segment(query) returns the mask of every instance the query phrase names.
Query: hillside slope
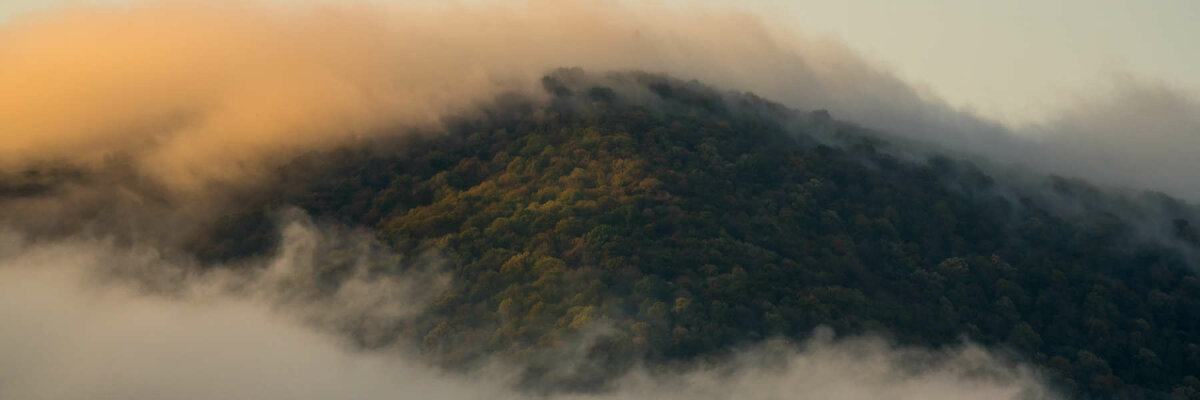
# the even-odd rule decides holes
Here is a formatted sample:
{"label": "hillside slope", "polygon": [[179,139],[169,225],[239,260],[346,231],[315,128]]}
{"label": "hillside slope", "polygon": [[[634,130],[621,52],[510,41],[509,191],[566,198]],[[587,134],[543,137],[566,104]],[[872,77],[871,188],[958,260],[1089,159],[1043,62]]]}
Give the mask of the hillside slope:
{"label": "hillside slope", "polygon": [[[430,356],[452,366],[494,353],[531,357],[581,334],[597,335],[590,348],[592,365],[575,376],[554,378],[585,385],[639,361],[663,363],[717,354],[734,346],[776,337],[803,338],[823,324],[841,334],[882,333],[901,343],[937,346],[969,340],[1010,349],[1047,368],[1066,391],[1100,397],[1199,398],[1200,386],[1200,283],[1191,257],[1200,247],[1195,207],[1158,195],[1111,195],[1080,182],[1054,177],[1019,184],[992,176],[968,162],[949,157],[926,157],[820,112],[796,112],[748,95],[719,92],[697,83],[638,73],[595,75],[564,69],[544,78],[549,104],[517,97],[501,99],[481,113],[448,121],[449,133],[411,136],[397,143],[356,146],[299,157],[278,172],[277,190],[226,219],[193,249],[204,259],[225,260],[251,255],[270,247],[272,211],[293,205],[321,218],[367,227],[407,256],[440,251],[455,274],[452,286],[415,326],[396,326],[394,336],[359,339],[368,346],[412,336]],[[531,370],[533,379],[551,372]]]}

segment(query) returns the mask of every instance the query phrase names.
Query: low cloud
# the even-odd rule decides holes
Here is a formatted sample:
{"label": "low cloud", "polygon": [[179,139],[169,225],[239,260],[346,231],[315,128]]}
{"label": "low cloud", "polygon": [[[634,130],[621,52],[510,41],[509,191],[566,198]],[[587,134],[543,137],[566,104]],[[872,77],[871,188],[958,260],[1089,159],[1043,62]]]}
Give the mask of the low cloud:
{"label": "low cloud", "polygon": [[[363,251],[344,279],[317,282],[321,269],[343,264],[328,261],[345,250],[337,243],[364,243],[354,232],[316,226],[294,214],[282,231],[281,247],[274,257],[249,265],[196,267],[153,250],[115,246],[104,240],[31,241],[17,233],[0,234],[0,326],[0,397],[30,399],[256,399],[395,398],[405,399],[528,398],[529,394],[517,389],[516,360],[496,359],[472,371],[447,371],[426,364],[401,341],[367,350],[352,338],[384,332],[403,332],[404,323],[427,305],[441,280],[436,267],[371,276],[369,258],[381,256],[378,250]],[[642,369],[619,378],[610,392],[543,395],[563,399],[760,399],[804,397],[840,399],[937,399],[941,398],[1016,399],[1055,397],[1034,369],[968,344],[939,351],[895,347],[877,338],[832,339],[831,332],[819,331],[813,340],[800,344],[774,342],[738,352],[724,361],[696,365],[685,370]]]}
{"label": "low cloud", "polygon": [[1200,201],[1200,187],[1191,171],[1200,170],[1200,98],[1161,82],[1149,82],[1126,76],[1114,78],[1114,84],[1100,95],[1080,99],[1043,125],[1031,128],[1028,136],[1034,139],[1033,147],[1044,157],[1035,163],[1062,175],[1084,177],[1103,184],[1153,190],[1183,197],[1192,201]]}
{"label": "low cloud", "polygon": [[[467,109],[504,91],[535,92],[539,76],[560,66],[580,66],[594,70],[634,69],[673,72],[741,89],[770,91],[788,80],[789,92],[820,94],[815,85],[834,85],[844,79],[822,79],[822,74],[845,70],[840,66],[809,62],[840,51],[833,43],[786,43],[758,20],[744,14],[670,11],[654,6],[603,7],[588,3],[532,1],[518,5],[455,6],[357,6],[276,5],[228,1],[144,2],[124,7],[72,7],[22,19],[0,29],[0,84],[8,92],[0,102],[0,158],[12,166],[47,160],[96,161],[118,154],[131,158],[138,170],[180,188],[195,189],[213,181],[235,180],[261,173],[264,162],[303,150],[410,127],[435,125],[446,114]],[[812,55],[804,54],[795,46],[811,47]]]}
{"label": "low cloud", "polygon": [[696,79],[729,90],[749,91],[793,107],[830,110],[835,117],[956,152],[979,155],[1129,187],[1160,190],[1197,199],[1195,185],[1187,184],[1200,131],[1194,117],[1195,101],[1165,85],[1135,85],[1108,101],[1085,101],[1037,128],[1009,127],[956,108],[892,75],[886,68],[871,64],[837,41],[799,36],[745,12],[715,7],[684,10],[664,6],[609,3],[532,1],[498,4],[317,5],[224,1],[147,1],[126,5],[61,7],[17,18],[0,27],[0,85],[7,93],[0,101],[0,164],[12,169],[50,160],[95,164],[123,158],[140,174],[194,195],[215,182],[235,182],[258,176],[297,152],[417,127],[435,127],[443,116],[466,111],[507,91],[538,94],[537,79],[555,68],[577,66],[593,71],[637,69]]}
{"label": "low cloud", "polygon": [[271,305],[236,297],[206,297],[202,299],[151,296],[120,285],[95,285],[84,269],[94,267],[94,260],[30,254],[0,269],[0,320],[6,327],[0,335],[0,397],[16,399],[221,399],[244,398],[269,399],[373,399],[385,396],[438,399],[484,398],[488,394],[479,387],[456,384],[435,370],[385,354],[358,352],[343,344],[340,337],[310,328],[274,311]]}

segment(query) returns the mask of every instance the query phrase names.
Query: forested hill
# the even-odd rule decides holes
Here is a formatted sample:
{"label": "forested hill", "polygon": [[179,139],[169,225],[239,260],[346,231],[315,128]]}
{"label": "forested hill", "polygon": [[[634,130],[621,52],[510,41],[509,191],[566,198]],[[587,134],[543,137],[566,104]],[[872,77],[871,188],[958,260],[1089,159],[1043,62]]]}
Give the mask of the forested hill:
{"label": "forested hill", "polygon": [[1200,283],[1191,260],[1200,246],[1195,207],[1160,195],[1116,196],[1070,179],[1048,177],[1031,184],[1012,184],[954,157],[916,157],[868,131],[830,119],[827,113],[793,111],[748,95],[719,92],[698,83],[639,73],[600,75],[562,69],[543,79],[550,103],[505,97],[480,113],[448,121],[449,133],[408,136],[399,143],[356,146],[301,156],[279,171],[278,191],[228,217],[193,249],[209,261],[240,258],[271,247],[273,210],[295,205],[318,217],[368,227],[405,255],[439,252],[448,258],[454,282],[416,326],[396,327],[396,338],[363,338],[367,346],[411,336],[428,355],[448,365],[466,364],[486,354],[526,355],[557,346],[583,330],[605,327],[591,350],[592,367],[572,378],[582,383],[640,362],[661,363],[717,354],[734,346],[776,337],[805,338],[818,326],[831,326],[838,334],[881,333],[905,344],[936,346],[958,343],[964,336],[978,343],[1010,349],[1045,368],[1065,391],[1100,398],[1200,398]]}

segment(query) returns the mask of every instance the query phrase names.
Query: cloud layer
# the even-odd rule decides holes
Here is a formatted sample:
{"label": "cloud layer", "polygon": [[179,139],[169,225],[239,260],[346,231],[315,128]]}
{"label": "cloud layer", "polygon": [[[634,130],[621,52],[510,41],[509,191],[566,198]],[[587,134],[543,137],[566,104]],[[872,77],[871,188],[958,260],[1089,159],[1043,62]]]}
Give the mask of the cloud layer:
{"label": "cloud layer", "polygon": [[1032,147],[1041,151],[1026,153],[1026,160],[1064,175],[1084,177],[1108,184],[1160,191],[1196,202],[1200,201],[1200,185],[1191,171],[1200,170],[1200,99],[1161,82],[1149,82],[1126,76],[1115,78],[1113,85],[1098,96],[1081,99],[1042,126],[1029,128],[1031,137],[1036,138]]}
{"label": "cloud layer", "polygon": [[[406,320],[429,301],[422,293],[436,275],[408,272],[369,278],[370,262],[354,265],[355,273],[330,289],[310,280],[332,263],[313,263],[339,253],[318,242],[362,243],[360,237],[344,231],[318,229],[300,218],[286,225],[278,255],[242,272],[217,266],[201,271],[152,250],[114,246],[103,240],[74,239],[34,243],[13,232],[0,235],[0,326],[0,397],[28,399],[357,399],[464,399],[473,398],[518,399],[529,395],[513,388],[519,366],[501,358],[481,370],[452,372],[430,367],[400,344],[369,351],[355,350],[340,332],[387,326]],[[762,399],[787,398],[874,399],[1018,399],[1055,397],[1033,368],[1011,362],[972,345],[937,351],[896,348],[877,338],[831,339],[830,332],[818,332],[814,340],[798,345],[776,342],[741,351],[727,361],[700,365],[689,371],[634,372],[620,379],[612,392],[550,395],[552,399]]]}
{"label": "cloud layer", "polygon": [[223,0],[214,2],[182,1],[139,2],[128,6],[76,6],[35,14],[0,26],[0,85],[7,92],[0,100],[0,168],[50,160],[98,162],[115,154],[132,159],[139,171],[180,189],[201,189],[206,183],[236,181],[261,174],[264,167],[299,151],[416,126],[431,126],[448,113],[463,112],[503,91],[536,92],[537,77],[557,67],[578,66],[594,71],[638,69],[696,79],[727,89],[749,91],[800,109],[830,109],[836,117],[957,151],[1134,188],[1159,190],[1200,200],[1200,189],[1189,183],[1190,171],[1200,168],[1200,131],[1196,100],[1166,84],[1125,83],[1107,100],[1080,99],[1051,121],[1035,127],[1008,127],[958,110],[900,80],[835,41],[808,38],[774,27],[749,14],[714,7],[687,11],[663,6],[610,3],[532,1],[481,5],[288,5]]}
{"label": "cloud layer", "polygon": [[[796,63],[782,64],[780,58],[795,58],[756,21],[746,16],[603,8],[597,5],[531,2],[520,6],[345,7],[279,6],[222,1],[216,2],[157,2],[123,8],[74,8],[16,22],[0,33],[0,86],[12,89],[0,105],[0,158],[11,164],[40,159],[97,159],[115,153],[131,155],[146,173],[187,188],[206,181],[234,179],[255,171],[262,159],[400,127],[436,123],[438,118],[507,90],[531,89],[540,75],[556,67],[577,65],[599,70],[631,68],[680,72],[700,78],[726,76],[767,80]],[[746,89],[765,89],[775,85],[759,85]]]}

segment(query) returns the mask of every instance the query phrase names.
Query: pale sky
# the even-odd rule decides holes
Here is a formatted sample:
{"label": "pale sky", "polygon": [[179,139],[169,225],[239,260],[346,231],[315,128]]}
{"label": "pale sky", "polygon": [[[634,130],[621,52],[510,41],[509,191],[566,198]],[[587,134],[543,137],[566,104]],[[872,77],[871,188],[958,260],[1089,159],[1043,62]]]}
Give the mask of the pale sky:
{"label": "pale sky", "polygon": [[[1015,124],[1037,121],[1053,113],[1058,106],[1075,98],[1101,95],[1115,80],[1127,77],[1168,85],[1194,94],[1200,93],[1200,2],[1196,0],[800,0],[701,0],[664,0],[671,5],[685,7],[700,4],[723,6],[735,4],[804,34],[839,40],[870,60],[954,106],[973,110],[983,116]],[[24,12],[61,4],[119,2],[125,0],[0,0],[0,23]]]}
{"label": "pale sky", "polygon": [[1096,95],[1117,78],[1126,74],[1136,79],[1160,82],[1195,93],[1200,89],[1200,1],[1193,0],[865,0],[750,0],[751,6],[764,15],[772,15],[810,34],[826,35],[842,41],[872,60],[889,68],[908,82],[924,86],[955,105],[972,108],[987,116],[1013,122],[1036,119],[1066,97]]}

